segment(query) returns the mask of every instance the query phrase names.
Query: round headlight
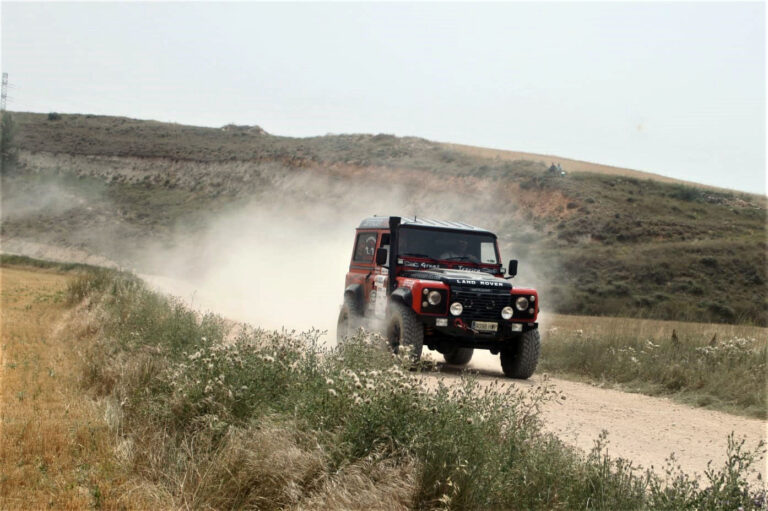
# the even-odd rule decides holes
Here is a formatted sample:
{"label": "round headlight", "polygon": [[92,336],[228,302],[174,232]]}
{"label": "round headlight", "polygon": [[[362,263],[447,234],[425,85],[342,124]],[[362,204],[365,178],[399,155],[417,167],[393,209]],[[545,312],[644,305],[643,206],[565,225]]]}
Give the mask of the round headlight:
{"label": "round headlight", "polygon": [[462,304],[458,302],[455,302],[451,304],[450,309],[451,314],[455,316],[459,316],[463,312],[463,308]]}
{"label": "round headlight", "polygon": [[528,308],[529,302],[527,298],[522,296],[516,299],[515,304],[516,308],[521,311],[523,311],[527,309]]}
{"label": "round headlight", "polygon": [[429,292],[428,297],[428,301],[430,305],[435,306],[441,303],[442,295],[437,291],[432,290],[434,291]]}
{"label": "round headlight", "polygon": [[502,318],[506,320],[508,320],[512,318],[514,313],[513,307],[507,306],[502,309],[501,314]]}

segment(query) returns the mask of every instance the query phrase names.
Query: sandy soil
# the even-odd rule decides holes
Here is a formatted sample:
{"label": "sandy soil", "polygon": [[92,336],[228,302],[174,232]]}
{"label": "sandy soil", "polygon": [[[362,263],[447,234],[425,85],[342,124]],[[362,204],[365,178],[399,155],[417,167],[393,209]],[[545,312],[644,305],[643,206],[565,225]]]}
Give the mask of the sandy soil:
{"label": "sandy soil", "polygon": [[[570,445],[589,451],[602,430],[608,431],[608,452],[613,456],[626,458],[645,468],[652,467],[659,473],[663,472],[666,458],[673,452],[678,463],[687,474],[702,476],[710,459],[717,468],[725,461],[728,435],[733,431],[737,438],[746,437],[746,446],[753,447],[768,436],[768,422],[686,406],[667,399],[600,388],[591,385],[549,377],[548,381],[557,393],[563,395],[566,399],[556,399],[545,405],[543,411],[545,427]],[[502,380],[502,386],[509,385],[528,387],[539,385],[545,380],[543,374],[536,374],[528,381],[506,379],[502,374],[498,357],[486,351],[477,351],[468,367],[477,370],[480,385],[489,385],[494,381]],[[444,380],[459,379],[459,369],[438,364],[440,371],[425,378],[436,380],[440,378]],[[766,460],[762,460],[758,467],[765,483],[768,470]],[[439,354],[430,352],[428,356],[436,361],[441,360]]]}

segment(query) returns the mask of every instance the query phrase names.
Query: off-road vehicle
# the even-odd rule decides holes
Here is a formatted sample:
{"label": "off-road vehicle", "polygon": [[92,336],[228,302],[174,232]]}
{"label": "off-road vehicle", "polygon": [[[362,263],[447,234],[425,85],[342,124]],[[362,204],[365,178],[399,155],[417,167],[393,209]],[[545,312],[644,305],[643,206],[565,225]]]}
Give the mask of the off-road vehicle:
{"label": "off-road vehicle", "polygon": [[507,277],[500,261],[496,235],[486,230],[462,223],[419,218],[383,217],[374,216],[364,219],[357,228],[350,266],[346,278],[344,298],[338,321],[337,337],[341,340],[355,332],[358,327],[380,324],[390,346],[395,352],[407,345],[414,360],[419,360],[424,346],[442,353],[447,363],[461,366],[469,362],[475,349],[487,349],[500,356],[504,375],[515,378],[528,378],[535,372],[540,352],[540,339],[536,320],[539,310],[538,294],[534,289],[514,287],[509,280],[517,274],[517,260],[509,261]]}

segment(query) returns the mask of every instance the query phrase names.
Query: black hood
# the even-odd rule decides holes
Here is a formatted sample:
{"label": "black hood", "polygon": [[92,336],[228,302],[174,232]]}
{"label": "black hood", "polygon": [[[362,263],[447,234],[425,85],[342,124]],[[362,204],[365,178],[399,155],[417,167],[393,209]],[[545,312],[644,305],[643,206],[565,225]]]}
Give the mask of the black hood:
{"label": "black hood", "polygon": [[482,288],[487,289],[511,289],[513,285],[507,280],[496,277],[490,274],[481,272],[452,269],[434,268],[433,269],[417,270],[408,270],[401,273],[400,276],[417,279],[433,280],[442,282],[452,287],[457,286]]}

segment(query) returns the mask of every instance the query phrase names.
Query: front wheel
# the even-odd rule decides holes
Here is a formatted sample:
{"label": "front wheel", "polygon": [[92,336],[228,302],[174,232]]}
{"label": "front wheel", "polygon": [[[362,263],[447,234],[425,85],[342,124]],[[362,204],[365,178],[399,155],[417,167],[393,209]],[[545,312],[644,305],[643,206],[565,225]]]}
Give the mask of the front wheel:
{"label": "front wheel", "polygon": [[407,346],[410,350],[410,359],[415,362],[420,360],[423,348],[424,334],[423,326],[412,309],[398,302],[394,302],[390,304],[386,325],[386,333],[388,344],[395,354],[399,353],[401,346]]}
{"label": "front wheel", "polygon": [[503,371],[507,377],[521,379],[528,379],[534,372],[537,366],[540,353],[540,336],[537,328],[523,333],[514,346],[501,352],[501,363]]}

